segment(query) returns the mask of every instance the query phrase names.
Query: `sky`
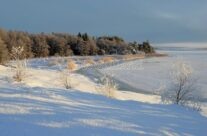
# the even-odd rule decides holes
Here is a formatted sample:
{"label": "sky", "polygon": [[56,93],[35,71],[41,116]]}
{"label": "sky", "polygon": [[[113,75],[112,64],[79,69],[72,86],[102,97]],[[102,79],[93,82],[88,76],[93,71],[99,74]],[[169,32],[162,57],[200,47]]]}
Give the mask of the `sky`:
{"label": "sky", "polygon": [[0,27],[9,30],[20,30],[34,33],[45,32],[66,32],[76,34],[79,32],[86,32],[93,36],[110,35],[118,35],[129,41],[141,41],[148,40],[157,43],[180,42],[207,42],[207,0],[0,0]]}

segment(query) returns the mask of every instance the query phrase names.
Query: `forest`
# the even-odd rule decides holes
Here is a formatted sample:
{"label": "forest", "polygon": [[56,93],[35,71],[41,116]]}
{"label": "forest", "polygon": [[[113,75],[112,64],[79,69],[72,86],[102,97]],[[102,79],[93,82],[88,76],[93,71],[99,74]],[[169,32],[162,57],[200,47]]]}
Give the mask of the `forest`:
{"label": "forest", "polygon": [[68,56],[77,55],[81,56],[104,55],[110,55],[119,54],[117,55],[137,54],[143,52],[147,54],[156,52],[154,49],[147,40],[141,43],[135,42],[126,42],[124,39],[117,36],[104,36],[96,37],[90,36],[86,33],[78,33],[77,35],[73,35],[68,33],[41,33],[37,34],[20,31],[15,31],[0,29],[0,63],[3,63],[13,58],[10,55],[13,47],[23,47],[24,49],[21,58],[36,58],[54,56]]}

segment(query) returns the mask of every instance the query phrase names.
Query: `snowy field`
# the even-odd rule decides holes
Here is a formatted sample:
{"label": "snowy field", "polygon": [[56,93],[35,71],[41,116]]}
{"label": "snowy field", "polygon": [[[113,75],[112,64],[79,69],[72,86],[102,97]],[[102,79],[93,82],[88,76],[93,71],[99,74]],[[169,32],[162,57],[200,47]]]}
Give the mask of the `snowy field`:
{"label": "snowy field", "polygon": [[[197,45],[193,46],[191,43],[188,47],[186,44],[170,44],[165,46],[163,45],[158,45],[158,52],[166,53],[170,56],[163,57],[151,58],[141,60],[137,60],[132,62],[127,62],[123,64],[118,65],[102,69],[102,72],[107,73],[114,76],[114,78],[122,82],[123,82],[129,86],[129,90],[137,92],[148,93],[154,94],[162,88],[168,86],[170,78],[170,73],[173,63],[181,59],[188,63],[193,67],[194,71],[193,71],[197,86],[198,86],[198,90],[196,93],[196,95],[200,96],[203,101],[207,101],[207,50],[202,49],[207,48],[207,44],[201,44],[201,46]],[[120,85],[120,88],[123,88],[125,86]]]}
{"label": "snowy field", "polygon": [[0,97],[0,135],[3,136],[59,136],[67,136],[69,135],[78,136],[82,135],[87,136],[92,136],[96,135],[103,136],[125,135],[129,136],[146,135],[152,136],[161,135],[194,135],[205,136],[206,133],[207,119],[203,117],[196,112],[187,110],[185,108],[174,105],[169,106],[167,105],[160,105],[129,101],[120,101],[106,98],[106,97],[82,92],[75,90],[69,90],[49,88],[21,86],[15,85],[1,84],[1,88]]}
{"label": "snowy field", "polygon": [[[161,104],[159,95],[152,95],[162,84],[167,83],[168,73],[172,61],[178,57],[182,57],[192,63],[198,77],[201,88],[206,88],[206,62],[206,51],[201,51],[197,52],[193,51],[182,52],[165,50],[169,55],[168,57],[152,58],[122,63],[103,68],[101,72],[106,72],[114,77],[120,85],[120,90],[115,91],[115,99],[108,98],[100,94],[97,90],[98,85],[95,81],[94,77],[88,77],[82,74],[75,72],[71,74],[73,89],[65,89],[61,82],[60,70],[65,67],[64,59],[52,65],[50,61],[55,58],[45,59],[33,59],[28,61],[28,69],[24,80],[20,83],[15,82],[11,79],[14,72],[11,67],[0,66],[0,136],[66,136],[70,135],[74,136],[78,136],[82,135],[87,136],[135,136],[143,135],[152,136],[188,136],[192,135],[199,136],[206,136],[207,118],[198,112],[181,106],[173,105],[167,105]],[[80,58],[75,58],[78,65],[78,69],[84,66]],[[205,89],[201,89],[199,93],[206,97]],[[140,91],[142,93],[136,93]]]}

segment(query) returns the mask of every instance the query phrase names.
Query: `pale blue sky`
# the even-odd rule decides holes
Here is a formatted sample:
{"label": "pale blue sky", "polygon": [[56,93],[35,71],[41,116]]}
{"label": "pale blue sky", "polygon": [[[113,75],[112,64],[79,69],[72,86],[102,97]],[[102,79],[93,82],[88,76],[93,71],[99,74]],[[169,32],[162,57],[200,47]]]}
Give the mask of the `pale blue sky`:
{"label": "pale blue sky", "polygon": [[202,42],[207,41],[207,0],[0,0],[0,27],[7,29],[28,31],[29,32],[67,32],[75,34],[79,32],[87,32],[92,35],[96,36],[105,35],[118,35],[123,37],[128,40],[136,40],[138,41],[149,40],[153,42]]}

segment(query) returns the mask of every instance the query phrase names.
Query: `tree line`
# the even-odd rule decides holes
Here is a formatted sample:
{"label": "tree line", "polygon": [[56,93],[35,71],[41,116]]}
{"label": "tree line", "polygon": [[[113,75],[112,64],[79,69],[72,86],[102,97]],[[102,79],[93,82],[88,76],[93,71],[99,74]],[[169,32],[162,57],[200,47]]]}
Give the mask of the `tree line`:
{"label": "tree line", "polygon": [[117,36],[108,36],[94,37],[90,36],[86,33],[79,33],[76,35],[65,33],[51,33],[47,34],[43,33],[35,34],[19,31],[7,31],[3,29],[0,29],[0,64],[12,58],[10,56],[12,49],[12,47],[16,47],[20,46],[24,48],[24,52],[22,54],[21,58],[45,57],[52,56],[65,56],[78,55],[82,56],[95,55],[104,55],[117,54],[121,55],[132,54],[136,54],[141,51],[147,53],[154,53],[154,48],[150,45],[148,41],[142,43],[132,42],[127,42],[123,39]]}

